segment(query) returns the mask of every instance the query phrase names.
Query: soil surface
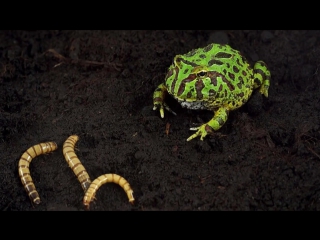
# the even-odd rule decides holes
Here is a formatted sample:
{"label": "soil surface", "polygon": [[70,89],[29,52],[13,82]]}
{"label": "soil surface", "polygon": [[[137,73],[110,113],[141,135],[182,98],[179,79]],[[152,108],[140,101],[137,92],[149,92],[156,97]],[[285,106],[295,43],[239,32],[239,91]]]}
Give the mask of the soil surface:
{"label": "soil surface", "polygon": [[[82,201],[84,193],[79,182],[63,156],[62,149],[64,141],[71,135],[79,135],[79,140],[75,146],[75,152],[93,180],[103,174],[115,173],[124,177],[130,184],[134,192],[135,204],[131,205],[124,190],[117,184],[111,183],[101,186],[97,192],[95,201],[91,203],[90,210],[139,210],[320,210],[320,83],[318,69],[320,62],[320,31],[144,31],[2,31],[0,35],[0,183],[0,210],[48,211],[53,210],[85,210]],[[203,47],[212,42],[228,43],[234,48],[241,51],[251,64],[260,59],[266,62],[272,75],[268,99],[254,92],[250,100],[242,107],[230,113],[227,123],[219,130],[202,141],[198,138],[189,142],[185,141],[193,132],[188,129],[194,124],[207,121],[214,115],[209,111],[191,111],[183,108],[170,97],[166,100],[177,116],[166,111],[163,120],[157,111],[153,111],[152,93],[164,79],[167,70],[175,55],[186,53],[195,48]],[[57,142],[58,149],[50,153],[36,156],[30,164],[30,172],[42,202],[38,206],[31,202],[19,178],[18,163],[21,156],[30,146],[49,141]]]}

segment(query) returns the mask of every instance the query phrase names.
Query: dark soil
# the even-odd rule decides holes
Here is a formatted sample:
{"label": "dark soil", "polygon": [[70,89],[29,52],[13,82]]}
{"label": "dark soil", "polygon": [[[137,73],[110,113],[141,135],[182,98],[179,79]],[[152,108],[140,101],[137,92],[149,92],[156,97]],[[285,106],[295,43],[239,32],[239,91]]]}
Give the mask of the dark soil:
{"label": "dark soil", "polygon": [[[76,145],[76,154],[86,168],[92,180],[103,174],[116,173],[128,180],[134,192],[135,205],[130,204],[124,191],[120,186],[112,183],[101,186],[89,210],[320,210],[320,84],[318,70],[320,62],[320,31],[113,31],[2,31],[0,35],[0,170],[0,210],[85,210],[82,201],[84,193],[77,179],[63,157],[62,148],[64,142],[70,135],[77,134],[80,138]],[[266,62],[272,75],[268,99],[255,92],[246,105],[230,113],[227,123],[212,136],[207,136],[203,142],[198,138],[187,143],[186,139],[193,133],[189,129],[192,124],[209,120],[213,113],[206,111],[192,111],[182,108],[172,99],[168,99],[169,104],[178,116],[165,112],[165,118],[161,119],[158,111],[152,111],[152,96],[155,89],[164,79],[166,71],[176,54],[182,54],[196,48],[205,46],[212,42],[229,43],[232,47],[241,51],[251,63],[260,59]],[[35,157],[30,166],[30,172],[41,199],[40,205],[33,205],[23,187],[18,174],[18,163],[21,156],[30,146],[46,141],[55,141],[59,148],[51,153]],[[166,126],[170,127],[167,135]]]}

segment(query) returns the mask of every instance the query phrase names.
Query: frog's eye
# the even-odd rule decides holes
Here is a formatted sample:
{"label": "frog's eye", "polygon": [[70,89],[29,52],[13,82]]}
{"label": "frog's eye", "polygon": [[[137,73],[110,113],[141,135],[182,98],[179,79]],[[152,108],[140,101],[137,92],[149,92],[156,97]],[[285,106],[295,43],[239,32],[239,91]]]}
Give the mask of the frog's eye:
{"label": "frog's eye", "polygon": [[196,74],[198,75],[196,76],[203,77],[207,75],[207,72],[206,71],[202,71]]}

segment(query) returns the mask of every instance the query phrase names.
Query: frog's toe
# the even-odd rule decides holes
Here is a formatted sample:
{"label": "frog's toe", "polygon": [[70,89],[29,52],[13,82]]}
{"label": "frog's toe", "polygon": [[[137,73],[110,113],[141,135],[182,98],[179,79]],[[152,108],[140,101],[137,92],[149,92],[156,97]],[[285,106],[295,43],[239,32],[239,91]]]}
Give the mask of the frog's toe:
{"label": "frog's toe", "polygon": [[196,131],[199,130],[201,126],[197,127],[193,127],[189,129],[192,131]]}
{"label": "frog's toe", "polygon": [[268,90],[269,86],[267,85],[262,85],[260,88],[259,92],[266,97],[268,97]]}
{"label": "frog's toe", "polygon": [[155,110],[159,109],[161,118],[164,118],[164,109],[165,109],[169,112],[175,115],[178,115],[173,111],[172,111],[166,103],[157,103],[155,104],[154,105],[153,110]]}
{"label": "frog's toe", "polygon": [[187,140],[188,141],[189,141],[199,136],[201,133],[198,132],[200,131],[197,132],[189,137]]}
{"label": "frog's toe", "polygon": [[164,118],[164,110],[162,106],[160,109],[160,114],[161,118]]}
{"label": "frog's toe", "polygon": [[164,118],[164,108],[162,104],[154,104],[153,110],[158,110],[159,108],[161,118]]}

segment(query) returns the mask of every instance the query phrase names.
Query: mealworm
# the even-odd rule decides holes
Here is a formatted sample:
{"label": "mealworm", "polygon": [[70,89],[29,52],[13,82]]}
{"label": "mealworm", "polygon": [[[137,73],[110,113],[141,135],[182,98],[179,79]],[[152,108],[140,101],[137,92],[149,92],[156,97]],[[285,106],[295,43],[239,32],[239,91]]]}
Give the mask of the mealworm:
{"label": "mealworm", "polygon": [[118,184],[123,188],[127,195],[130,203],[133,204],[134,200],[133,194],[133,190],[131,189],[130,185],[127,181],[127,180],[120,176],[116,174],[104,174],[94,180],[90,185],[89,189],[87,190],[83,199],[83,204],[89,209],[90,202],[93,201],[95,195],[100,186],[106,183],[112,182]]}
{"label": "mealworm", "polygon": [[31,163],[32,159],[39,155],[51,152],[57,149],[57,144],[54,142],[44,142],[46,143],[41,143],[33,146],[26,150],[22,155],[19,161],[18,166],[18,170],[21,181],[29,197],[33,203],[38,204],[40,203],[40,198],[38,192],[37,192],[31,176],[30,174],[29,167],[30,162]]}
{"label": "mealworm", "polygon": [[69,166],[77,177],[82,187],[85,192],[89,188],[91,181],[89,176],[86,170],[82,164],[81,163],[74,151],[74,148],[76,143],[79,139],[80,138],[76,135],[72,135],[64,142],[63,147],[63,154]]}

